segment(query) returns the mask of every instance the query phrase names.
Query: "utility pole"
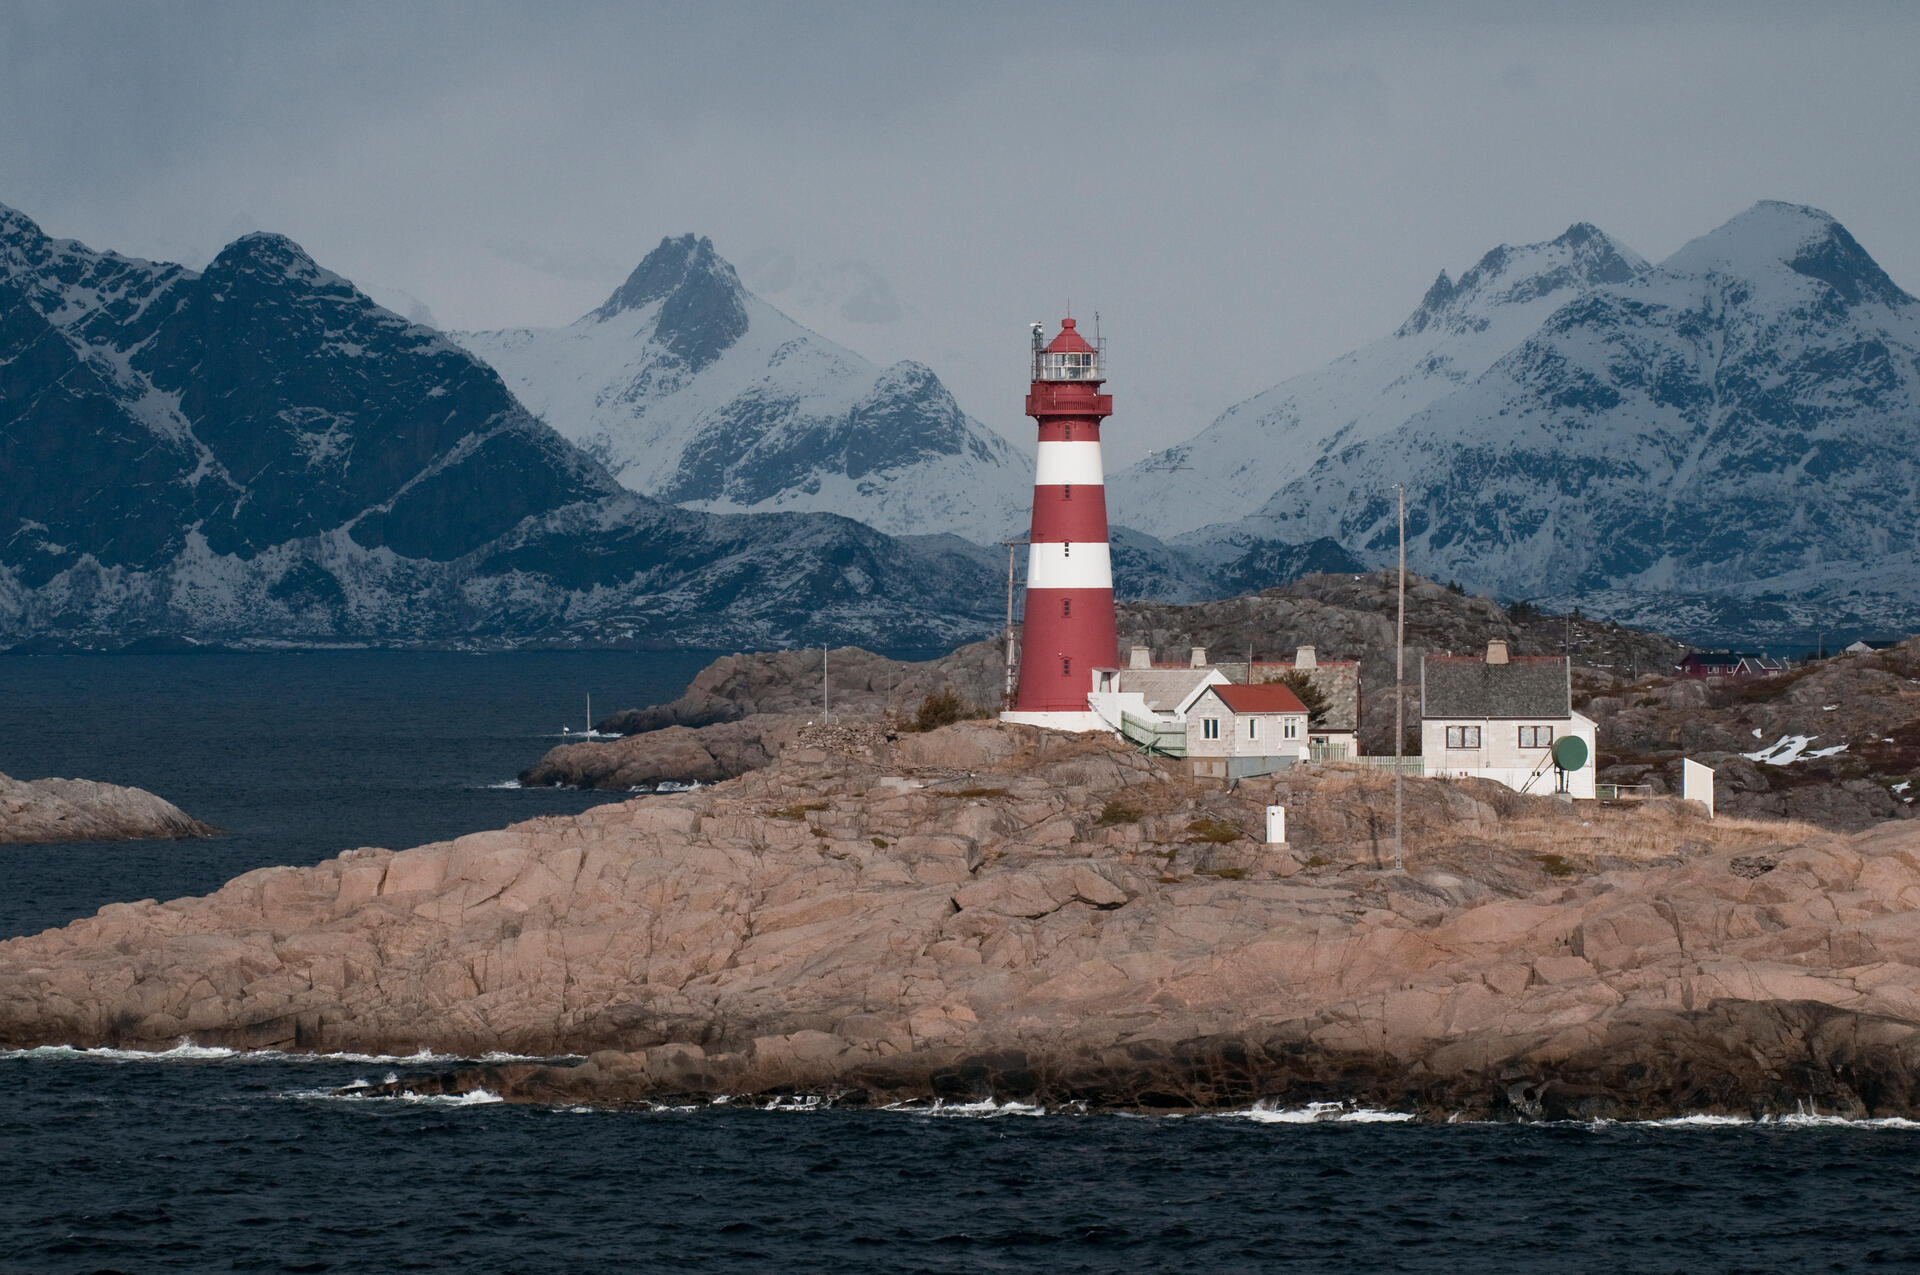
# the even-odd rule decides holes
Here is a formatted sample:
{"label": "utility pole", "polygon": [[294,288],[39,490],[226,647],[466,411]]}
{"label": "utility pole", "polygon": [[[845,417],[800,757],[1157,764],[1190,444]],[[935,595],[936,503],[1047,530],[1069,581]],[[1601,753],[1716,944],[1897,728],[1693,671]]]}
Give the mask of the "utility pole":
{"label": "utility pole", "polygon": [[1398,610],[1396,637],[1395,752],[1395,871],[1404,871],[1403,832],[1404,714],[1404,648],[1406,572],[1404,486],[1397,486],[1399,521],[1399,555]]}
{"label": "utility pole", "polygon": [[1015,640],[1014,617],[1015,555],[1016,547],[1030,543],[1026,541],[1001,542],[1008,550],[1005,646],[1005,677],[1004,702],[1008,707],[1012,706],[1015,689]]}
{"label": "utility pole", "polygon": [[823,725],[829,716],[828,651],[828,647],[823,644],[822,684],[823,688]]}

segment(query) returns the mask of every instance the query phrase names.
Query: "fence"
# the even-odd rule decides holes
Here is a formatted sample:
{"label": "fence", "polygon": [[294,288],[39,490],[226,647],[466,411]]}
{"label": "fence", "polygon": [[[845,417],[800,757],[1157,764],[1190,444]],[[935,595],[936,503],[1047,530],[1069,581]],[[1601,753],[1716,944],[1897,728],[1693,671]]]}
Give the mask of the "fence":
{"label": "fence", "polygon": [[1602,802],[1637,800],[1644,800],[1652,797],[1653,793],[1651,784],[1630,785],[1620,784],[1596,784],[1595,797]]}
{"label": "fence", "polygon": [[1170,757],[1184,757],[1186,753],[1186,728],[1184,723],[1163,723],[1144,719],[1122,712],[1121,733],[1123,737],[1147,751]]}

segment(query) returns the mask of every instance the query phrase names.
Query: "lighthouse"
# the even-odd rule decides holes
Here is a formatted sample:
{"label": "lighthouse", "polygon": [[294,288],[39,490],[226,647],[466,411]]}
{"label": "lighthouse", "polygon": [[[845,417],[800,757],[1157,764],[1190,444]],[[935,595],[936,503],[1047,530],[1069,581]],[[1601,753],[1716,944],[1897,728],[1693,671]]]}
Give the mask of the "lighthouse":
{"label": "lighthouse", "polygon": [[1041,324],[1033,325],[1031,381],[1024,411],[1038,423],[1038,447],[1026,588],[1022,652],[1011,720],[1068,729],[1105,729],[1105,725],[1088,707],[1096,669],[1113,667],[1118,656],[1100,433],[1101,421],[1112,414],[1112,396],[1102,393],[1104,351],[1087,341],[1069,316],[1051,341],[1045,341]]}

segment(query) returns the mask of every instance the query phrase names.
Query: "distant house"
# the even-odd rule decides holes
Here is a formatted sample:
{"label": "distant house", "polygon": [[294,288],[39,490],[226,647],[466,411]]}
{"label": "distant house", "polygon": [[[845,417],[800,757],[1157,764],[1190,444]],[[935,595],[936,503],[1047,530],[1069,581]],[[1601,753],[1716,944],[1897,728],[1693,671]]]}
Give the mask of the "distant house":
{"label": "distant house", "polygon": [[1322,722],[1311,725],[1309,740],[1312,760],[1351,760],[1359,755],[1358,737],[1361,703],[1360,664],[1356,661],[1322,661],[1313,646],[1300,646],[1292,661],[1255,661],[1248,681],[1254,684],[1276,681],[1289,673],[1304,673],[1327,702]]}
{"label": "distant house", "polygon": [[1723,652],[1693,652],[1684,658],[1677,669],[1683,677],[1699,679],[1718,677],[1738,679],[1766,676],[1787,671],[1789,666],[1786,660],[1754,653]]}
{"label": "distant house", "polygon": [[1554,793],[1559,779],[1552,752],[1554,743],[1572,734],[1584,741],[1586,757],[1580,768],[1567,774],[1567,789],[1575,798],[1595,796],[1595,722],[1571,709],[1570,663],[1566,656],[1511,657],[1504,640],[1494,639],[1483,656],[1427,656],[1421,663],[1421,733],[1424,770],[1428,776],[1475,776],[1495,779],[1521,792]]}
{"label": "distant house", "polygon": [[1094,669],[1094,689],[1089,695],[1089,706],[1110,728],[1135,743],[1166,753],[1178,754],[1184,746],[1186,720],[1193,704],[1209,686],[1227,682],[1226,674],[1206,664],[1204,650],[1196,647],[1194,662],[1186,666],[1154,666],[1149,662],[1145,648],[1134,648],[1127,668]]}
{"label": "distant house", "polygon": [[1849,654],[1868,654],[1888,649],[1900,644],[1900,640],[1884,641],[1858,640],[1844,648],[1842,653]]}
{"label": "distant house", "polygon": [[[1309,751],[1308,710],[1288,686],[1276,683],[1249,685],[1224,683],[1207,685],[1187,711],[1185,753],[1194,763],[1194,774],[1226,778],[1239,774],[1267,773],[1288,767],[1305,758]],[[1252,764],[1238,766],[1228,765],[1228,758]]]}

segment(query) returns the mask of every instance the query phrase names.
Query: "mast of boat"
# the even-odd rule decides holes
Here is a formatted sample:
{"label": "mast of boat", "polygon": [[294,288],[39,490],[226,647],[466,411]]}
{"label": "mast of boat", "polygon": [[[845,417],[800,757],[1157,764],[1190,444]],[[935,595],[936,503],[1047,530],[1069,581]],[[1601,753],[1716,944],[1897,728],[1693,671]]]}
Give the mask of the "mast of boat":
{"label": "mast of boat", "polygon": [[586,695],[586,721],[583,733],[590,736],[594,733],[593,728],[591,706],[591,695],[589,691]]}

